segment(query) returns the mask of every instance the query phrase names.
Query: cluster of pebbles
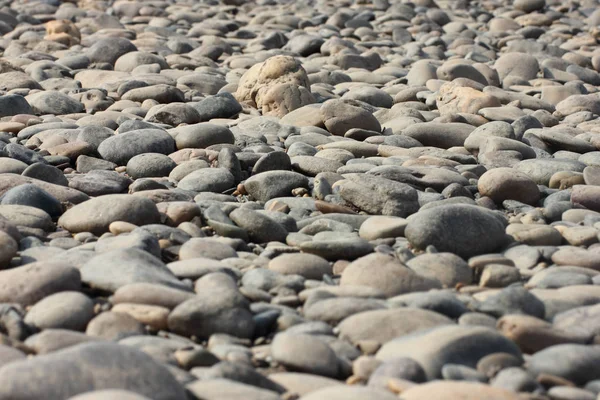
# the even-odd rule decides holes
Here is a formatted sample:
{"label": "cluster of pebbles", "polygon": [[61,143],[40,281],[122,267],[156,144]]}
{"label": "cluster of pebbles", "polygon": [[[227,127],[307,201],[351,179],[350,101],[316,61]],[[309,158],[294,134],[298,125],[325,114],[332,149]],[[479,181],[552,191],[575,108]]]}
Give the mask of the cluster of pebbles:
{"label": "cluster of pebbles", "polygon": [[118,1],[0,0],[0,276],[0,400],[293,400],[511,400],[515,399],[596,400],[600,391],[600,12],[598,0],[178,0]]}

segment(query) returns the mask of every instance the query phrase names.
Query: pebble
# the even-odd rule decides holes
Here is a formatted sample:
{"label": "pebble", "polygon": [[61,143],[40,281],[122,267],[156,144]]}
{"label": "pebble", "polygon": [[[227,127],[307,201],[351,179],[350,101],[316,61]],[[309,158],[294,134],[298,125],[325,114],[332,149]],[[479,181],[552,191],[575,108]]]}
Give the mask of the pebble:
{"label": "pebble", "polygon": [[503,217],[481,207],[469,205],[450,205],[433,208],[419,212],[410,217],[405,232],[406,237],[415,247],[423,249],[431,245],[440,251],[448,251],[463,257],[469,257],[492,252],[498,249],[506,242]]}
{"label": "pebble", "polygon": [[199,3],[187,0],[159,1],[74,2],[14,0],[0,12],[3,57],[0,61],[0,276],[0,324],[3,328],[0,398],[179,399],[188,395],[206,399],[414,399],[595,398],[599,377],[595,375],[600,227],[598,92],[600,61],[596,36],[600,15],[593,2],[535,0],[499,1],[328,2],[242,1]]}

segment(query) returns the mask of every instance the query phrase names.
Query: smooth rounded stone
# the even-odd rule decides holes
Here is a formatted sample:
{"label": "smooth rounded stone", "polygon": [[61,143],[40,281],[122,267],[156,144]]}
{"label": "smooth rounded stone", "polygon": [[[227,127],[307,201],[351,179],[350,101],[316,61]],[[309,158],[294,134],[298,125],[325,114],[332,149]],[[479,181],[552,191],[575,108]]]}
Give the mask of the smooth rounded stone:
{"label": "smooth rounded stone", "polygon": [[105,291],[114,292],[119,288],[126,285],[134,283],[149,283],[162,284],[173,288],[185,290],[189,288],[185,284],[180,282],[171,272],[161,260],[142,250],[134,248],[128,249],[119,249],[100,254],[87,261],[80,270],[83,282],[92,287]]}
{"label": "smooth rounded stone", "polygon": [[234,144],[235,138],[232,132],[227,127],[210,123],[197,123],[199,124],[188,125],[179,127],[173,130],[177,149],[194,148],[206,148],[213,145],[220,144]]}
{"label": "smooth rounded stone", "polygon": [[518,367],[522,365],[524,360],[511,354],[505,353],[493,353],[486,356],[481,359],[477,364],[477,371],[478,371],[488,378],[492,378],[498,374],[501,370],[512,367]]}
{"label": "smooth rounded stone", "polygon": [[383,254],[375,253],[358,259],[346,267],[343,272],[340,283],[341,286],[350,285],[367,286],[379,289],[389,297],[417,291],[425,291],[431,289],[440,287],[440,283],[436,280],[423,277],[408,268],[395,258]]}
{"label": "smooth rounded stone", "polygon": [[[255,322],[252,317],[247,300],[237,289],[235,282],[229,276],[219,273],[214,273],[201,278],[196,284],[196,296],[178,305],[170,314],[168,318],[169,330],[182,335],[194,336],[200,339],[206,339],[216,333],[222,333],[241,338],[252,338],[255,328]],[[226,281],[220,277],[213,282],[210,280],[220,275],[228,280]],[[199,290],[198,283],[204,287]]]}
{"label": "smooth rounded stone", "polygon": [[442,369],[442,376],[445,380],[456,381],[483,382],[484,384],[487,380],[487,377],[476,370],[476,369],[457,364],[450,363],[445,365]]}
{"label": "smooth rounded stone", "polygon": [[84,111],[85,108],[83,104],[63,93],[56,91],[43,91],[26,96],[26,100],[31,106],[34,112],[38,114],[49,114],[60,115],[78,113]]}
{"label": "smooth rounded stone", "polygon": [[589,185],[600,186],[600,166],[587,166],[583,171],[583,177],[586,184],[587,185]]}
{"label": "smooth rounded stone", "polygon": [[25,184],[23,185],[17,186],[7,191],[0,199],[0,204],[5,205],[19,205],[37,208],[44,211],[53,218],[59,217],[63,211],[62,203],[43,189],[31,184]]}
{"label": "smooth rounded stone", "polygon": [[[568,286],[581,285],[593,285],[593,279],[589,276],[583,273],[571,272],[568,271],[560,272],[550,273],[544,276],[540,276],[535,282],[528,281],[528,286],[544,289],[555,289]],[[539,275],[537,273],[536,279]]]}
{"label": "smooth rounded stone", "polygon": [[27,169],[28,165],[21,161],[15,159],[9,158],[0,158],[0,174],[10,173],[13,174],[20,174]]}
{"label": "smooth rounded stone", "polygon": [[389,303],[394,306],[405,306],[431,310],[437,312],[438,312],[451,318],[457,318],[461,315],[469,311],[463,302],[451,293],[443,291],[433,291],[428,293],[420,292],[401,295],[395,297],[389,300]]}
{"label": "smooth rounded stone", "polygon": [[96,390],[89,392],[84,393],[70,398],[67,400],[104,400],[108,399],[119,400],[150,400],[150,398],[130,391],[115,389],[108,389],[106,390]]}
{"label": "smooth rounded stone", "polygon": [[417,362],[409,358],[399,357],[401,358],[391,359],[381,363],[371,374],[368,381],[368,386],[383,389],[388,389],[388,384],[390,379],[400,379],[418,383],[426,382],[427,378],[423,369]]}
{"label": "smooth rounded stone", "polygon": [[598,237],[599,231],[592,227],[586,227],[576,226],[563,230],[561,233],[564,239],[570,244],[574,246],[588,246],[598,242],[599,238]]}
{"label": "smooth rounded stone", "polygon": [[284,242],[287,235],[287,232],[285,228],[274,220],[265,215],[253,210],[242,208],[238,208],[230,213],[229,217],[240,227],[248,232],[249,238],[256,243],[279,242]]}
{"label": "smooth rounded stone", "polygon": [[426,372],[428,379],[437,379],[441,377],[441,370],[444,365],[450,363],[457,363],[474,368],[480,359],[492,353],[503,352],[521,357],[520,351],[516,345],[495,331],[482,327],[452,326],[442,326],[436,328],[393,340],[384,344],[376,355],[377,359],[384,361],[400,357],[408,357],[418,362]]}
{"label": "smooth rounded stone", "polygon": [[33,304],[47,296],[58,292],[71,290],[76,291],[80,290],[81,286],[81,282],[80,273],[74,268],[53,262],[34,262],[21,267],[13,268],[8,270],[0,271],[0,278],[3,283],[0,287],[0,302],[18,303],[24,305],[29,305]]}
{"label": "smooth rounded stone", "polygon": [[117,194],[125,192],[128,187],[132,184],[132,180],[125,176],[120,174],[115,171],[99,170],[94,170],[84,174],[72,176],[69,182],[69,187],[76,189],[91,196],[101,196],[111,194]]}
{"label": "smooth rounded stone", "polygon": [[311,235],[315,235],[320,232],[324,232],[331,231],[335,232],[352,233],[354,232],[354,228],[347,224],[325,218],[323,218],[315,221],[301,229],[299,233]]}
{"label": "smooth rounded stone", "polygon": [[109,226],[112,222],[119,221],[129,222],[135,225],[140,225],[156,223],[160,223],[160,216],[155,203],[148,199],[141,197],[118,194],[100,196],[73,207],[63,214],[57,224],[72,232],[91,232],[97,234],[101,234],[108,231]]}
{"label": "smooth rounded stone", "polygon": [[294,170],[308,176],[315,176],[323,172],[336,172],[338,169],[343,167],[342,163],[338,161],[319,157],[303,156],[295,156],[291,158],[291,165]]}
{"label": "smooth rounded stone", "polygon": [[86,296],[78,292],[65,291],[48,296],[34,305],[26,314],[24,321],[28,324],[39,329],[66,329],[78,331],[83,331],[88,323],[94,316],[94,304],[92,300]]}
{"label": "smooth rounded stone", "polygon": [[386,310],[375,310],[362,312],[351,316],[343,320],[338,326],[340,333],[340,337],[347,339],[355,345],[362,341],[371,340],[381,344],[386,343],[393,339],[411,334],[418,331],[424,331],[438,326],[453,324],[452,320],[445,316],[436,312],[423,309],[402,307]]}
{"label": "smooth rounded stone", "polygon": [[329,154],[336,154],[343,157],[338,160],[343,163],[349,161],[347,157],[350,152],[355,158],[368,157],[374,157],[378,155],[378,147],[377,145],[361,142],[354,140],[339,140],[331,143],[324,144],[320,147],[321,150],[318,154],[325,150],[337,150],[337,153],[331,152]]}
{"label": "smooth rounded stone", "polygon": [[300,400],[392,400],[397,399],[396,395],[386,390],[366,387],[345,385],[340,387],[336,386],[328,387],[313,391],[301,397]]}
{"label": "smooth rounded stone", "polygon": [[116,135],[105,140],[98,146],[98,152],[105,160],[110,161],[118,165],[126,165],[134,156],[147,153],[158,153],[167,155],[171,153],[175,150],[175,141],[167,132],[157,129],[138,129]]}
{"label": "smooth rounded stone", "polygon": [[429,146],[447,149],[457,146],[463,146],[467,138],[475,128],[470,125],[462,123],[449,123],[428,122],[424,123],[414,124],[401,131],[403,135],[410,137],[420,142],[424,146]]}
{"label": "smooth rounded stone", "polygon": [[481,287],[500,288],[506,287],[514,283],[521,281],[521,275],[518,269],[514,267],[498,264],[489,264],[484,267],[479,284]]}
{"label": "smooth rounded stone", "polygon": [[85,54],[92,63],[106,63],[114,65],[118,58],[127,53],[137,51],[136,46],[127,39],[119,37],[105,37],[93,43],[87,50]]}
{"label": "smooth rounded stone", "polygon": [[578,334],[585,334],[591,337],[597,335],[599,331],[597,323],[600,309],[599,305],[591,305],[589,306],[583,306],[574,308],[555,315],[553,322],[554,327],[570,333]]}
{"label": "smooth rounded stone", "polygon": [[[138,249],[149,253],[157,257],[161,257],[161,251],[158,239],[150,233],[140,229],[136,229],[129,233],[122,233],[117,236],[100,238],[96,243],[95,249],[96,253],[103,253],[119,249]],[[111,223],[111,227],[115,226]]]}
{"label": "smooth rounded stone", "polygon": [[320,36],[304,34],[302,35],[295,36],[285,45],[285,49],[298,54],[303,57],[306,57],[312,54],[321,52],[319,51],[324,42],[324,40]]}
{"label": "smooth rounded stone", "polygon": [[357,237],[335,237],[319,239],[316,235],[313,241],[305,242],[299,244],[301,251],[307,253],[314,254],[331,261],[335,261],[340,259],[351,260],[361,257],[373,251],[373,245],[361,238]]}
{"label": "smooth rounded stone", "polygon": [[187,278],[194,280],[201,278],[203,276],[213,272],[221,272],[230,274],[235,279],[239,278],[239,274],[225,264],[219,261],[203,257],[199,257],[186,260],[182,260],[169,263],[167,266],[178,278],[183,279]]}
{"label": "smooth rounded stone", "polygon": [[334,351],[324,342],[315,336],[303,334],[290,334],[282,333],[276,335],[271,345],[271,354],[274,360],[291,370],[329,377],[335,378],[340,375],[340,369],[338,359]]}
{"label": "smooth rounded stone", "polygon": [[68,186],[68,181],[63,172],[56,167],[41,163],[36,163],[29,165],[22,173],[22,175],[27,177],[34,178],[38,180],[61,186]]}
{"label": "smooth rounded stone", "polygon": [[[155,361],[149,356],[135,349],[111,343],[86,343],[50,354],[38,356],[34,360],[30,359],[9,364],[2,368],[0,399],[22,399],[45,398],[52,399],[67,398],[90,391],[105,389],[122,389],[131,391],[153,399],[179,399],[183,400],[187,398],[184,390],[165,367]],[[64,383],[64,376],[70,376],[76,378]],[[116,362],[121,368],[113,368]]]}
{"label": "smooth rounded stone", "polygon": [[276,257],[269,262],[268,267],[270,270],[278,272],[285,275],[300,275],[307,279],[321,280],[324,275],[332,275],[332,268],[327,260],[321,257],[311,254],[300,254],[283,254]]}
{"label": "smooth rounded stone", "polygon": [[532,373],[536,375],[543,373],[552,375],[566,379],[578,385],[583,385],[591,380],[598,379],[598,374],[594,366],[598,364],[600,357],[600,350],[595,346],[589,346],[578,344],[561,344],[547,348],[532,355],[528,362],[528,370]]}
{"label": "smooth rounded stone", "polygon": [[235,185],[235,180],[233,175],[226,168],[204,168],[192,172],[186,175],[178,184],[178,188],[196,192],[214,192],[218,193],[223,192],[231,188]]}
{"label": "smooth rounded stone", "polygon": [[473,277],[473,272],[467,263],[461,258],[451,253],[434,253],[432,254],[422,254],[407,261],[406,264],[408,267],[419,275],[426,278],[439,281],[445,287],[452,288],[460,284],[471,284]]}
{"label": "smooth rounded stone", "polygon": [[546,0],[516,0],[513,5],[515,9],[517,9],[529,13],[543,9],[546,5]]}
{"label": "smooth rounded stone", "polygon": [[535,79],[540,69],[537,59],[533,55],[523,53],[511,52],[512,53],[507,53],[499,57],[494,63],[494,67],[498,72],[499,78],[502,80],[509,76],[516,76],[525,80],[530,80]]}
{"label": "smooth rounded stone", "polygon": [[41,332],[28,337],[25,343],[28,347],[34,350],[37,355],[51,353],[60,350],[83,343],[94,341],[98,341],[101,339],[89,336],[83,333],[64,329],[46,329]]}
{"label": "smooth rounded stone", "polygon": [[512,123],[522,117],[526,115],[520,108],[507,105],[496,107],[489,107],[483,108],[478,111],[478,114],[491,121],[503,121],[508,123]]}
{"label": "smooth rounded stone", "polygon": [[15,361],[22,360],[26,358],[26,354],[19,350],[15,348],[4,345],[0,345],[0,361],[0,367]]}
{"label": "smooth rounded stone", "polygon": [[562,117],[583,111],[588,111],[597,114],[600,110],[600,100],[596,94],[585,94],[579,95],[572,95],[563,100],[556,105],[556,111],[555,116]]}
{"label": "smooth rounded stone", "polygon": [[218,260],[237,257],[237,253],[231,246],[212,238],[192,238],[184,243],[181,247],[179,253],[179,260],[187,260],[200,257]]}
{"label": "smooth rounded stone", "polygon": [[211,379],[207,380],[197,380],[187,385],[186,390],[199,398],[207,400],[235,400],[239,399],[256,400],[276,400],[280,399],[277,393],[269,390],[259,388],[255,386],[228,379]]}
{"label": "smooth rounded stone", "polygon": [[136,88],[133,88],[129,90],[121,96],[121,100],[128,100],[136,102],[142,102],[148,99],[152,99],[161,104],[184,102],[185,100],[183,92],[175,87],[164,84],[157,85],[154,85]]}
{"label": "smooth rounded stone", "polygon": [[284,152],[278,151],[273,151],[275,152],[268,153],[262,156],[254,165],[252,172],[253,174],[257,174],[268,171],[279,170],[290,170],[292,166],[291,163],[290,156]]}
{"label": "smooth rounded stone", "polygon": [[411,387],[402,392],[402,398],[408,400],[425,400],[435,398],[442,398],[450,400],[475,400],[484,398],[494,400],[516,400],[521,398],[517,393],[507,390],[490,386],[480,383],[456,381],[435,381]]}
{"label": "smooth rounded stone", "polygon": [[347,175],[347,180],[343,181],[340,186],[340,194],[343,199],[354,205],[362,210],[375,215],[380,215],[401,217],[405,217],[416,212],[419,208],[417,191],[406,183],[397,182],[383,177],[358,174],[353,175]]}
{"label": "smooth rounded stone", "polygon": [[596,400],[596,393],[583,389],[566,386],[554,386],[547,392],[551,399],[556,400]]}
{"label": "smooth rounded stone", "polygon": [[[22,96],[14,94],[8,94],[0,97],[0,115],[2,117],[19,115],[20,114],[33,114],[34,112],[31,106],[26,99]],[[32,82],[34,85],[36,84]]]}
{"label": "smooth rounded stone", "polygon": [[142,324],[156,330],[162,330],[167,329],[167,320],[170,310],[164,307],[150,305],[146,305],[126,303],[123,303],[114,305],[111,311],[115,313],[120,313],[129,315]]}
{"label": "smooth rounded stone", "polygon": [[247,193],[258,201],[264,202],[279,197],[289,196],[294,188],[308,188],[308,179],[303,175],[299,173],[290,171],[265,171],[252,176],[244,182],[244,187]]}
{"label": "smooth rounded stone", "polygon": [[143,325],[130,315],[123,313],[108,311],[99,314],[90,321],[86,329],[86,335],[103,340],[116,341],[132,336],[144,335],[146,332]]}
{"label": "smooth rounded stone", "polygon": [[8,266],[12,258],[17,255],[19,248],[17,241],[10,235],[1,230],[0,231],[0,268],[4,268]]}
{"label": "smooth rounded stone", "polygon": [[173,160],[164,154],[152,153],[146,153],[135,156],[128,161],[127,166],[127,174],[134,179],[149,177],[164,177],[169,175],[170,173],[177,165]]}
{"label": "smooth rounded stone", "polygon": [[458,321],[458,325],[473,326],[481,326],[491,328],[496,328],[496,319],[486,314],[477,312],[469,312],[461,315]]}
{"label": "smooth rounded stone", "polygon": [[153,54],[140,51],[132,51],[124,54],[117,59],[114,66],[114,71],[131,72],[137,67],[141,66],[141,65],[158,64],[161,69],[168,69],[168,65],[164,59],[160,56]]}
{"label": "smooth rounded stone", "polygon": [[588,209],[595,211],[600,211],[600,186],[586,185],[576,185],[572,187],[571,199],[572,203],[580,205]]}
{"label": "smooth rounded stone", "polygon": [[368,298],[382,299],[385,298],[384,294],[379,290],[363,286],[344,286],[346,287],[325,285],[326,286],[318,286],[314,288],[306,289],[299,293],[299,298],[305,302],[308,298],[308,297],[316,293],[323,292],[338,297],[345,297]]}
{"label": "smooth rounded stone", "polygon": [[158,306],[172,309],[190,298],[194,297],[194,293],[174,288],[160,284],[148,283],[132,283],[127,285],[122,286],[116,290],[109,300],[114,304],[128,303],[150,305]]}
{"label": "smooth rounded stone", "polygon": [[337,324],[342,320],[352,315],[362,312],[387,308],[384,302],[374,299],[365,299],[349,298],[339,297],[341,298],[319,299],[318,296],[313,303],[305,303],[304,312],[305,317],[311,320],[323,321],[333,325]]}
{"label": "smooth rounded stone", "polygon": [[524,314],[544,319],[545,315],[545,307],[543,302],[537,297],[521,286],[510,286],[493,295],[486,298],[478,307],[478,311],[483,312],[498,317],[509,314]]}
{"label": "smooth rounded stone", "polygon": [[358,128],[377,132],[381,132],[381,126],[378,120],[368,111],[360,107],[349,104],[341,100],[331,100],[324,103],[320,110],[323,122],[328,131],[337,136],[343,136],[349,129]]}
{"label": "smooth rounded stone", "polygon": [[[565,151],[570,151],[578,153],[594,152],[596,150],[595,146],[584,140],[572,137],[571,135],[553,130],[542,129],[540,132],[536,132],[536,136],[552,148],[558,148]],[[585,162],[585,158],[581,161]]]}
{"label": "smooth rounded stone", "polygon": [[188,124],[194,124],[200,122],[200,117],[197,111],[191,106],[184,103],[169,103],[171,104],[163,105],[159,104],[151,108],[146,114],[144,120],[153,123],[159,123],[173,126],[177,126],[183,123]]}
{"label": "smooth rounded stone", "polygon": [[509,367],[500,371],[494,378],[491,383],[492,387],[500,388],[516,392],[539,392],[544,389],[537,381],[535,376],[529,372],[519,367]]}
{"label": "smooth rounded stone", "polygon": [[38,153],[19,144],[15,143],[10,143],[5,145],[3,149],[3,153],[8,155],[8,157],[22,161],[29,165],[36,163],[42,163],[47,164],[48,162]]}
{"label": "smooth rounded stone", "polygon": [[371,216],[361,226],[359,232],[360,237],[367,240],[373,240],[385,238],[390,238],[403,237],[405,229],[408,223],[406,219],[397,217],[385,216]]}
{"label": "smooth rounded stone", "polygon": [[491,197],[495,202],[500,203],[507,199],[519,201],[526,204],[534,205],[539,201],[540,193],[536,183],[526,174],[515,170],[511,168],[495,168],[484,173],[478,180],[478,189],[481,195]]}
{"label": "smooth rounded stone", "polygon": [[212,119],[223,118],[231,118],[238,114],[242,111],[242,107],[231,93],[223,92],[225,93],[220,93],[214,96],[209,96],[193,106],[200,115],[201,121],[208,121]]}
{"label": "smooth rounded stone", "polygon": [[342,387],[343,384],[337,380],[317,375],[297,372],[279,372],[268,375],[271,380],[285,388],[288,392],[297,394],[302,396],[320,389],[333,386],[336,387]]}
{"label": "smooth rounded stone", "polygon": [[361,101],[376,107],[387,108],[391,108],[394,103],[394,99],[387,93],[381,89],[376,88],[368,86],[362,86],[350,90],[342,96],[342,100],[348,99]]}
{"label": "smooth rounded stone", "polygon": [[182,180],[185,176],[194,171],[200,169],[205,168],[209,168],[210,164],[206,161],[201,159],[192,159],[194,160],[185,161],[181,163],[174,168],[169,175],[169,178],[174,180],[178,182],[178,181]]}
{"label": "smooth rounded stone", "polygon": [[481,207],[468,205],[449,205],[445,207],[437,207],[416,213],[408,218],[408,224],[405,231],[405,236],[415,247],[424,249],[431,244],[439,251],[454,253],[464,258],[468,258],[473,256],[492,252],[503,246],[506,242],[503,218]]}
{"label": "smooth rounded stone", "polygon": [[589,341],[590,336],[582,333],[574,332],[569,332],[555,328],[549,323],[540,319],[529,316],[513,314],[502,317],[498,322],[497,329],[519,346],[523,352],[531,354],[552,346],[565,343],[579,343],[584,344]]}
{"label": "smooth rounded stone", "polygon": [[597,257],[600,252],[598,248],[588,249],[588,250],[581,248],[570,246],[560,248],[559,250],[552,254],[551,258],[554,263],[558,265],[566,265],[577,266],[596,270],[600,270],[600,259]]}
{"label": "smooth rounded stone", "polygon": [[0,216],[7,220],[14,225],[18,227],[22,227],[38,229],[45,231],[52,231],[54,228],[50,215],[39,208],[21,205],[12,205],[4,204],[0,206]]}
{"label": "smooth rounded stone", "polygon": [[[58,185],[41,180],[13,174],[0,174],[0,195],[12,188],[21,185],[31,183],[46,191],[60,201],[65,203],[78,204],[90,199],[87,195],[79,191],[59,185]],[[66,180],[61,171],[55,168],[62,177]]]}

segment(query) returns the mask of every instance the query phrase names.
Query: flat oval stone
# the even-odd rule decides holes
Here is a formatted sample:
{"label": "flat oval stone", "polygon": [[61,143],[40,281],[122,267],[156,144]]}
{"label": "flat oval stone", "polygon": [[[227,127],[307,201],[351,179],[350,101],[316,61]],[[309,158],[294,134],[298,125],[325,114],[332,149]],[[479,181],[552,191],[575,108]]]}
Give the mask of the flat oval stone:
{"label": "flat oval stone", "polygon": [[474,367],[481,358],[489,354],[497,352],[505,352],[520,357],[520,351],[514,343],[500,334],[487,328],[459,326],[443,326],[422,332],[417,334],[399,338],[385,343],[375,356],[381,360],[387,360],[398,357],[409,357],[420,363],[424,369],[429,379],[435,379],[440,377],[442,367],[450,361],[464,365]]}
{"label": "flat oval stone", "polygon": [[411,333],[432,328],[437,326],[453,324],[453,321],[441,314],[432,311],[413,308],[394,308],[396,309],[366,311],[351,316],[343,320],[338,326],[341,336],[349,340],[355,345],[364,340],[372,340],[381,344],[386,343],[393,339],[411,334]]}
{"label": "flat oval stone", "polygon": [[[162,399],[185,400],[186,395],[184,390],[165,367],[155,361],[145,353],[127,346],[122,346],[112,343],[89,343],[72,347],[68,349],[42,356],[37,356],[35,360],[27,360],[11,363],[2,368],[2,383],[0,391],[0,399],[29,398],[67,398],[96,389],[118,388],[132,391],[158,400]],[[108,367],[116,360],[130,372],[125,374],[119,369],[112,369]],[[67,384],[56,384],[63,376],[78,376]],[[34,376],[43,377],[34,385],[30,384]]]}
{"label": "flat oval stone", "polygon": [[506,243],[503,218],[480,207],[468,205],[449,205],[445,207],[437,207],[416,213],[408,218],[408,225],[405,231],[405,235],[410,242],[417,247],[423,249],[432,244],[440,251],[447,251],[463,257],[469,257],[494,251]]}
{"label": "flat oval stone", "polygon": [[130,159],[139,154],[150,153],[171,154],[175,149],[175,141],[168,133],[162,130],[154,129],[139,129],[116,135],[105,140],[98,146],[98,152],[104,159],[112,162],[118,165],[126,165]]}
{"label": "flat oval stone", "polygon": [[59,220],[57,224],[72,232],[89,232],[100,234],[108,231],[111,223],[117,221],[122,221],[131,223],[135,225],[151,224],[160,222],[160,216],[155,204],[150,200],[141,197],[117,194],[112,194],[95,198],[74,207],[65,212]]}

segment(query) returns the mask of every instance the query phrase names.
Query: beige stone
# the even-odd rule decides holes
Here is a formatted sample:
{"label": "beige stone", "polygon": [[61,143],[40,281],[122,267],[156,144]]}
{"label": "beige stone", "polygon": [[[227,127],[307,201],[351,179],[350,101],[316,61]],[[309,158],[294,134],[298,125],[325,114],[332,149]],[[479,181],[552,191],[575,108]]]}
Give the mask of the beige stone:
{"label": "beige stone", "polygon": [[478,400],[482,399],[491,400],[516,400],[520,399],[519,394],[502,389],[478,383],[451,381],[435,381],[429,383],[418,385],[410,388],[401,394],[402,400],[428,400],[433,399],[456,400]]}
{"label": "beige stone", "polygon": [[472,88],[459,86],[450,82],[445,84],[440,88],[438,97],[436,100],[437,107],[441,114],[463,113],[476,114],[480,109],[488,107],[497,107],[501,106],[500,101],[495,97]]}
{"label": "beige stone", "polygon": [[303,87],[309,90],[310,86],[306,72],[299,61],[290,56],[284,56],[280,55],[272,57],[261,63],[253,65],[242,77],[239,82],[235,97],[239,101],[260,109],[263,107],[262,98],[275,85],[287,83]]}
{"label": "beige stone", "polygon": [[64,44],[68,46],[72,46],[80,43],[81,37],[80,31],[74,23],[68,20],[55,20],[49,21],[46,25],[46,33],[45,40],[55,41]]}

